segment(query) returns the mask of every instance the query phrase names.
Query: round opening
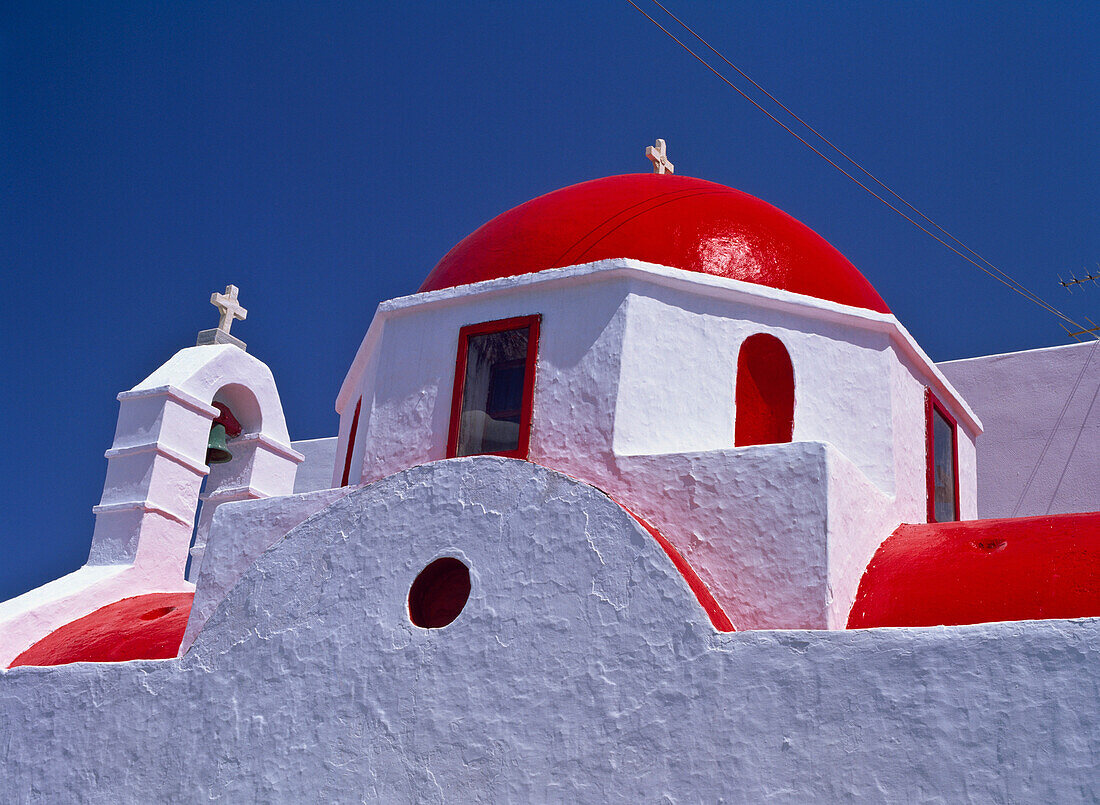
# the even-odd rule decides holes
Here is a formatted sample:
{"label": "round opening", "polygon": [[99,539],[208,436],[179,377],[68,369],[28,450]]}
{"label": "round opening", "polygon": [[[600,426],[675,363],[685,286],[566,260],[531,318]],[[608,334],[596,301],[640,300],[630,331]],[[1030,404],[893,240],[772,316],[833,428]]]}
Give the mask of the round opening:
{"label": "round opening", "polygon": [[444,627],[453,622],[465,606],[471,589],[469,571],[466,565],[457,559],[450,557],[443,557],[432,562],[420,572],[410,588],[408,603],[410,619],[416,626],[427,629]]}
{"label": "round opening", "polygon": [[168,614],[177,608],[174,606],[167,606],[151,610],[138,617],[143,620],[148,621],[160,618]]}

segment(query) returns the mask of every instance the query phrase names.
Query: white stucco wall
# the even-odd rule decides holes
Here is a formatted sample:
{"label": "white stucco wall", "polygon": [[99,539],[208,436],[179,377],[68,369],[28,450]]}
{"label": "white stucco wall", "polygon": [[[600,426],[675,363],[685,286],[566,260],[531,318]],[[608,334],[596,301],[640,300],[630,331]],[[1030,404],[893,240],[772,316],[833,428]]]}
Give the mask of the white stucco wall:
{"label": "white stucco wall", "polygon": [[939,367],[979,413],[987,429],[977,443],[978,516],[984,517],[1007,517],[1100,510],[1100,485],[1095,478],[1100,464],[1100,343],[1092,342],[940,363]]}
{"label": "white stucco wall", "polygon": [[291,529],[348,492],[348,487],[320,490],[289,496],[226,503],[216,508],[201,562],[195,573],[194,597],[185,633],[180,646],[180,653],[186,652],[210,616],[241,577],[267,549],[284,537]]}
{"label": "white stucco wall", "polygon": [[619,455],[645,455],[727,448],[734,444],[736,366],[741,345],[749,336],[763,332],[777,337],[788,350],[795,373],[794,441],[830,441],[889,495],[895,491],[891,423],[889,415],[891,386],[887,369],[889,337],[886,333],[865,331],[740,302],[709,299],[694,293],[636,283],[628,308],[628,320],[615,413],[614,451]]}
{"label": "white stucco wall", "polygon": [[[960,421],[960,491],[963,516],[975,516],[973,440],[981,425],[893,317],[759,286],[626,260],[613,260],[390,300],[380,306],[340,393],[341,427],[337,455],[345,456],[356,400],[363,399],[349,477],[365,483],[445,455],[459,330],[463,325],[536,313],[542,314],[529,459],[598,486],[658,527],[693,564],[740,628],[843,628],[865,566],[882,540],[900,523],[926,520],[925,391],[929,386]],[[817,447],[740,452],[734,446],[736,361],[743,340],[760,331],[773,334],[787,346],[795,373],[794,442]],[[821,445],[827,445],[845,460],[827,464]],[[339,461],[332,476],[338,484],[344,467]]]}
{"label": "white stucco wall", "polygon": [[[7,802],[263,801],[778,802],[1088,802],[1100,797],[1096,766],[1100,688],[1100,620],[1031,622],[950,628],[717,634],[654,540],[610,500],[590,487],[527,463],[477,457],[419,467],[351,493],[298,526],[245,573],[182,660],[17,669],[0,673],[0,749]],[[422,567],[440,555],[458,556],[471,568],[472,594],[460,617],[446,629],[425,631],[409,624],[405,602],[410,583]]]}
{"label": "white stucco wall", "polygon": [[331,488],[333,471],[336,464],[336,450],[337,436],[291,442],[291,447],[305,458],[298,466],[294,481],[293,493],[302,493]]}

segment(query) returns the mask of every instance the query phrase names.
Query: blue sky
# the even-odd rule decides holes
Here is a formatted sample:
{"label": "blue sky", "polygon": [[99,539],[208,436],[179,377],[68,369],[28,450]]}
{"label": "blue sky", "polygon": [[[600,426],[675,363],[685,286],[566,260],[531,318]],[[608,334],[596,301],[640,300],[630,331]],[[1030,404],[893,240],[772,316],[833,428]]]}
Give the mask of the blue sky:
{"label": "blue sky", "polygon": [[[452,244],[497,213],[551,189],[600,176],[648,170],[643,147],[663,136],[678,172],[720,182],[760,196],[813,227],[855,263],[936,361],[1068,342],[1053,317],[989,279],[868,196],[703,69],[623,0],[597,2],[441,3],[6,4],[0,15],[0,212],[0,258],[3,262],[3,477],[7,514],[0,526],[0,600],[79,567],[86,557],[117,413],[116,397],[218,320],[208,295],[236,283],[250,318],[233,329],[275,371],[293,439],[332,435],[337,425],[332,401],[378,301],[411,292]],[[670,6],[748,74],[973,249],[1075,318],[1100,315],[1100,286],[1067,294],[1056,279],[1100,261],[1099,8],[1095,3],[667,2]]]}

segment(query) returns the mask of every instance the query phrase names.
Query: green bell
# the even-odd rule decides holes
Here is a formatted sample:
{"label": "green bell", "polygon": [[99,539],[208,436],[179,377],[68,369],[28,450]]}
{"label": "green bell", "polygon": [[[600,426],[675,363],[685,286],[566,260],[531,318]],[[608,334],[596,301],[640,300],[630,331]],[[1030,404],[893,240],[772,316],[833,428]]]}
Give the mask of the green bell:
{"label": "green bell", "polygon": [[217,423],[212,426],[209,436],[206,457],[206,461],[207,465],[221,464],[231,461],[233,457],[227,446],[226,437],[227,439],[226,429],[223,424]]}

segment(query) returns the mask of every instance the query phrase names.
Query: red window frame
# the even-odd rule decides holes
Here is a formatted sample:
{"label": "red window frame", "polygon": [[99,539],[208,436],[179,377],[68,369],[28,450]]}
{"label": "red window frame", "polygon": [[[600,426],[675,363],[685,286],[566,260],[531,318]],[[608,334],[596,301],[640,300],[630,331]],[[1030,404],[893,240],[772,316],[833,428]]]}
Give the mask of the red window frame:
{"label": "red window frame", "polygon": [[360,397],[356,405],[349,433],[341,484],[342,487],[348,485],[357,432],[361,409],[362,398]]}
{"label": "red window frame", "polygon": [[927,522],[937,522],[935,515],[935,464],[934,441],[934,412],[938,412],[950,424],[952,437],[952,461],[953,469],[955,521],[961,520],[960,501],[960,484],[958,462],[958,428],[957,421],[946,408],[930,390],[926,388],[926,476]]}
{"label": "red window frame", "polygon": [[457,457],[460,421],[466,373],[469,338],[473,336],[527,328],[528,338],[523,391],[520,415],[518,447],[514,450],[477,454],[526,459],[528,454],[532,416],[534,384],[541,318],[541,313],[463,326],[459,332],[447,450],[447,458]]}

